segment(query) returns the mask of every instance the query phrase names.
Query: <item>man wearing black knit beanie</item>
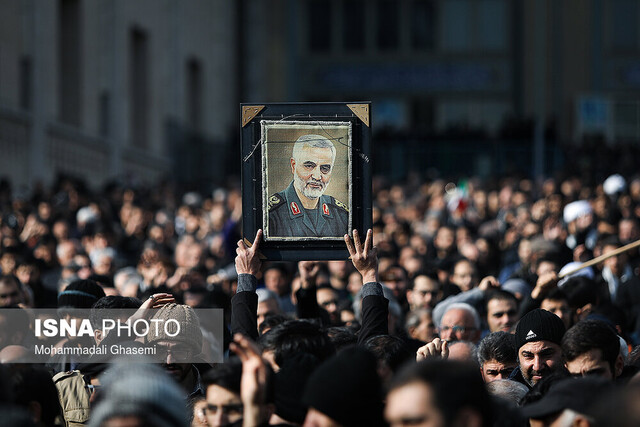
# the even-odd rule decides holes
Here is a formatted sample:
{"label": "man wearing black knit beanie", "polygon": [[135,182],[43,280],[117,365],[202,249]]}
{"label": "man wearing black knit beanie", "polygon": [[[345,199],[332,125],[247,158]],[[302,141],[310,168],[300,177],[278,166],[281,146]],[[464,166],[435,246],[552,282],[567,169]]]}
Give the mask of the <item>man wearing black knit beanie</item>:
{"label": "man wearing black knit beanie", "polygon": [[535,309],[523,316],[517,326],[515,335],[519,366],[511,375],[510,379],[518,381],[530,388],[543,378],[558,370],[563,369],[561,347],[561,341],[565,331],[565,326],[561,319],[553,313],[540,309]]}

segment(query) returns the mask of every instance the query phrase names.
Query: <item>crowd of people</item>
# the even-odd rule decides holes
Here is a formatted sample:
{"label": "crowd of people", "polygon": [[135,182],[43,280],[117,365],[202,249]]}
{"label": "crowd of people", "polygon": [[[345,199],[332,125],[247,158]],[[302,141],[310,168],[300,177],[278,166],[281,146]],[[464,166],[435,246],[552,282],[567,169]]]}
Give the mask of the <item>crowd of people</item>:
{"label": "crowd of people", "polygon": [[[290,425],[318,426],[408,426],[639,425],[640,415],[635,404],[640,396],[640,251],[631,244],[640,240],[640,177],[613,175],[591,185],[576,177],[540,181],[506,178],[492,185],[475,178],[450,182],[413,176],[400,184],[373,178],[372,230],[355,230],[344,238],[351,259],[330,261],[270,262],[261,259],[262,230],[255,236],[241,236],[241,189],[219,188],[209,195],[180,191],[167,182],[151,187],[114,182],[93,193],[79,180],[63,176],[50,188],[37,188],[29,195],[15,195],[8,180],[0,181],[0,306],[24,312],[24,325],[9,324],[0,311],[0,424],[31,426],[235,426]],[[109,363],[76,363],[68,358],[41,365],[20,363],[35,344],[29,337],[31,308],[70,309],[128,308],[140,316],[177,320],[183,328],[179,338],[163,335],[120,345],[133,349],[157,343],[162,350],[160,363],[134,364],[118,358]],[[188,320],[199,307],[224,309],[224,337],[213,343],[206,325]],[[224,363],[180,363],[180,356],[196,356],[212,349],[223,354]],[[586,268],[582,263],[627,245],[631,248]],[[103,345],[113,337],[96,335],[96,342]]]}

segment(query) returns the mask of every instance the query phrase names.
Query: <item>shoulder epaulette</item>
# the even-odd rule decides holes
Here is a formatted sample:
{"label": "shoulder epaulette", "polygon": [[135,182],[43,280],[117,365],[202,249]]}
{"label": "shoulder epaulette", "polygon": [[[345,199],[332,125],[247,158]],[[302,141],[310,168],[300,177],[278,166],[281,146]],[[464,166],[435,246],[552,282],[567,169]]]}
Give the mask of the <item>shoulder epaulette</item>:
{"label": "shoulder epaulette", "polygon": [[285,203],[285,201],[283,197],[282,198],[279,194],[275,194],[271,196],[270,196],[268,200],[268,210],[270,211]]}
{"label": "shoulder epaulette", "polygon": [[338,207],[344,209],[345,211],[349,212],[349,209],[347,205],[337,199],[334,198],[334,204]]}

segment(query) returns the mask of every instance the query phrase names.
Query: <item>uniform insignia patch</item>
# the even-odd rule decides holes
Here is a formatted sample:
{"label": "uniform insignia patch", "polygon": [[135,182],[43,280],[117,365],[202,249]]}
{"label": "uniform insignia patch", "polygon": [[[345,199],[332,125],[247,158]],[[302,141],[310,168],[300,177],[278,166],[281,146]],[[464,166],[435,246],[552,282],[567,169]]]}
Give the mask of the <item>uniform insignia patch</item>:
{"label": "uniform insignia patch", "polygon": [[327,204],[325,203],[323,203],[322,208],[323,214],[329,216],[330,214],[329,208]]}
{"label": "uniform insignia patch", "polygon": [[348,212],[349,210],[347,205],[336,199],[334,199],[334,201],[335,205],[347,211]]}
{"label": "uniform insignia patch", "polygon": [[270,210],[275,207],[281,204],[282,203],[284,203],[284,201],[281,197],[276,194],[275,194],[271,196],[268,201],[268,209]]}
{"label": "uniform insignia patch", "polygon": [[292,201],[290,205],[292,213],[295,215],[299,215],[301,212],[297,204],[298,203],[293,202]]}

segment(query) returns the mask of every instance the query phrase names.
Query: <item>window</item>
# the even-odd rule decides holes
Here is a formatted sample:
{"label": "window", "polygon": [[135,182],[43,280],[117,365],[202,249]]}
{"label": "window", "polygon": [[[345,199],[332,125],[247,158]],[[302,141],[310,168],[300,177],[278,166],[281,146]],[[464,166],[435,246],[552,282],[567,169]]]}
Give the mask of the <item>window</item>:
{"label": "window", "polygon": [[365,4],[363,0],[344,0],[343,30],[343,47],[348,51],[364,50],[365,46]]}
{"label": "window", "polygon": [[186,89],[186,117],[189,127],[193,130],[198,131],[201,129],[202,119],[202,94],[203,90],[202,79],[202,68],[200,63],[197,59],[193,58],[187,62],[186,78],[187,76]]}
{"label": "window", "polygon": [[324,0],[311,0],[308,4],[308,25],[309,33],[308,35],[309,49],[315,52],[324,52],[329,51],[331,44],[332,13],[331,2]]}
{"label": "window", "polygon": [[502,0],[485,0],[479,3],[476,11],[477,27],[474,38],[477,42],[477,47],[489,51],[503,50],[507,49],[507,38],[508,32],[506,3]]}
{"label": "window", "polygon": [[435,44],[435,11],[434,2],[430,0],[414,0],[412,4],[411,17],[411,42],[412,48],[420,50],[426,50],[433,49]]}
{"label": "window", "polygon": [[508,22],[507,3],[503,0],[448,0],[441,3],[442,7],[442,16],[441,33],[442,47],[445,51],[458,52],[464,52],[481,50],[488,51],[503,51],[508,48],[507,38],[508,34]]}
{"label": "window", "polygon": [[129,63],[129,92],[130,100],[129,104],[130,112],[130,138],[133,145],[140,147],[146,147],[148,143],[148,139],[149,79],[150,79],[148,65],[148,39],[146,33],[139,29],[132,29],[130,36]]}
{"label": "window", "polygon": [[19,105],[22,110],[30,110],[32,106],[32,95],[33,73],[33,68],[31,59],[26,56],[21,58],[19,65],[19,76],[20,80],[19,87]]}
{"label": "window", "polygon": [[99,129],[100,135],[105,137],[109,136],[110,116],[110,100],[108,92],[102,91],[99,97]]}
{"label": "window", "polygon": [[399,42],[399,2],[391,0],[378,0],[377,5],[376,45],[381,50],[388,50],[397,49]]}
{"label": "window", "polygon": [[81,98],[81,20],[80,0],[60,0],[59,4],[58,39],[58,99],[59,119],[65,123],[78,126],[80,124]]}

